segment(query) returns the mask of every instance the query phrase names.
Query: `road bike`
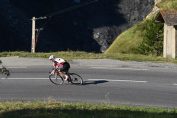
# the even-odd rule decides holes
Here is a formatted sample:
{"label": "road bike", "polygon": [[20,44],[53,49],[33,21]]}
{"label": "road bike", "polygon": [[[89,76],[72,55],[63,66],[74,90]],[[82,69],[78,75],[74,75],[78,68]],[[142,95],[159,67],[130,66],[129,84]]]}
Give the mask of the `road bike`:
{"label": "road bike", "polygon": [[51,69],[53,70],[49,73],[49,79],[53,84],[57,85],[61,85],[65,82],[63,81],[67,81],[69,83],[81,85],[83,84],[83,80],[81,76],[79,74],[73,73],[68,72],[67,75],[69,76],[68,80],[66,80],[60,75],[59,70],[54,68],[55,69]]}
{"label": "road bike", "polygon": [[2,61],[0,59],[0,66],[1,64],[0,70],[0,74],[5,75],[5,77],[6,79],[9,75],[10,77],[10,72],[7,68],[2,65]]}

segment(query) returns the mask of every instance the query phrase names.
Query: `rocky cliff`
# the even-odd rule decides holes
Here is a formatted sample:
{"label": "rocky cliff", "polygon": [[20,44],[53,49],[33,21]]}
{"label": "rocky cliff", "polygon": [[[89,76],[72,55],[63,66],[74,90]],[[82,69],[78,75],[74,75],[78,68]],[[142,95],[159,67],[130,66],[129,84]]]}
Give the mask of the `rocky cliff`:
{"label": "rocky cliff", "polygon": [[[1,15],[0,24],[0,51],[17,50],[26,50],[30,51],[31,41],[31,21],[30,19],[34,16],[38,17],[43,16],[52,16],[45,20],[40,20],[36,21],[37,28],[43,28],[43,30],[39,32],[37,43],[37,51],[46,51],[69,50],[92,51],[101,52],[105,51],[118,35],[123,31],[130,27],[134,24],[142,20],[152,9],[154,5],[154,0],[100,0],[91,4],[83,5],[91,0],[24,0],[0,0],[0,17]],[[61,14],[57,13],[67,8],[71,8],[70,10]],[[78,6],[78,4],[82,6],[76,9],[73,9],[73,6]]]}

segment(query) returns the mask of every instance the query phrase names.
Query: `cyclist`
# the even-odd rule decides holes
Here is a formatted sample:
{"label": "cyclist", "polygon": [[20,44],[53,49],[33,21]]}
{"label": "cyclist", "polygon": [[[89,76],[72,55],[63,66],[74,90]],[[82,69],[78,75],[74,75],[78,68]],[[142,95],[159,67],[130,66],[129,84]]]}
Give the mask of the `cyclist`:
{"label": "cyclist", "polygon": [[53,63],[53,67],[57,69],[58,69],[59,72],[62,77],[66,80],[68,80],[69,76],[67,74],[70,68],[70,64],[65,60],[61,58],[55,58],[54,55],[52,55],[49,57],[49,61],[50,59]]}

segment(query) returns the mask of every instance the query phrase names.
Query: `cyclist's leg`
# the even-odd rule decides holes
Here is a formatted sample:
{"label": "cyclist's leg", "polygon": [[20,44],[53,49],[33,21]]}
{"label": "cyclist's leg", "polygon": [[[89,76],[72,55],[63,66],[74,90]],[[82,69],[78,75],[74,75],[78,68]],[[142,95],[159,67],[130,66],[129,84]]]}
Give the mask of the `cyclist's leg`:
{"label": "cyclist's leg", "polygon": [[64,75],[63,71],[59,71],[59,75],[64,79],[65,79],[65,73]]}
{"label": "cyclist's leg", "polygon": [[68,62],[65,62],[63,66],[64,67],[59,70],[63,73],[65,80],[68,80],[69,78],[68,72],[70,67],[70,66]]}
{"label": "cyclist's leg", "polygon": [[67,72],[61,71],[59,73],[62,78],[66,81],[70,82],[70,77]]}

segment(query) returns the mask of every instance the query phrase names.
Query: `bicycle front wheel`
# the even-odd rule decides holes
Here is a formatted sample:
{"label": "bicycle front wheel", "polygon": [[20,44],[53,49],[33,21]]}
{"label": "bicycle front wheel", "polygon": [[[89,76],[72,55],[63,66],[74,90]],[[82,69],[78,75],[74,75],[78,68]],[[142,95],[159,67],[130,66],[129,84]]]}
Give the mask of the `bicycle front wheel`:
{"label": "bicycle front wheel", "polygon": [[69,73],[71,79],[71,83],[76,84],[81,84],[82,85],[83,84],[83,80],[81,76],[75,73]]}
{"label": "bicycle front wheel", "polygon": [[49,75],[49,79],[52,83],[56,85],[60,85],[64,83],[64,79],[59,75],[56,73],[55,74],[51,74]]}
{"label": "bicycle front wheel", "polygon": [[10,71],[9,70],[5,70],[3,73],[7,76],[6,77],[10,76]]}

